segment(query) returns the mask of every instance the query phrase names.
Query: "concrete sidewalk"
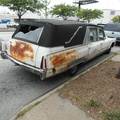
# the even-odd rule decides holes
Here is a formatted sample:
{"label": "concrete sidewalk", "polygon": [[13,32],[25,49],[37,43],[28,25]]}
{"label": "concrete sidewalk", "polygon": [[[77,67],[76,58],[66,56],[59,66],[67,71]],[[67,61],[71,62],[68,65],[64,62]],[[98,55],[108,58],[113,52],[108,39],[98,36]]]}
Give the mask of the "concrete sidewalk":
{"label": "concrete sidewalk", "polygon": [[74,105],[67,99],[63,99],[60,97],[59,97],[58,93],[54,93],[54,94],[50,96],[46,99],[42,101],[41,102],[41,103],[36,106],[31,109],[33,110],[31,110],[22,117],[16,120],[93,120],[93,119],[86,115],[84,111],[81,110]]}
{"label": "concrete sidewalk", "polygon": [[[18,120],[95,120],[89,116],[83,111],[76,106],[71,103],[68,99],[62,98],[59,96],[57,90],[63,87],[65,85],[63,85],[54,90],[48,93],[44,96],[43,96],[30,104],[21,110],[22,111],[31,106],[35,106],[33,107],[32,108],[32,109],[25,113],[25,115],[17,119]],[[111,60],[114,61],[119,61],[120,63],[120,52],[118,52],[118,54],[112,57]],[[15,120],[15,116],[16,117],[15,115],[11,120]],[[36,103],[40,102],[39,104],[35,105]],[[78,77],[74,78],[75,79],[80,76],[76,76]]]}

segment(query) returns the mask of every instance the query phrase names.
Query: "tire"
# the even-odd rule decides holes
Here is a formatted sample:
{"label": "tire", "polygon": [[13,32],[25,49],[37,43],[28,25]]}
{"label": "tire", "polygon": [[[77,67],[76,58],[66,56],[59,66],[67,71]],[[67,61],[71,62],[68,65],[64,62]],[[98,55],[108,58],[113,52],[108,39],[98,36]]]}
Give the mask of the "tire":
{"label": "tire", "polygon": [[75,75],[77,73],[78,69],[78,65],[75,66],[69,69],[69,75],[70,77]]}
{"label": "tire", "polygon": [[109,54],[111,51],[111,47],[104,53]]}

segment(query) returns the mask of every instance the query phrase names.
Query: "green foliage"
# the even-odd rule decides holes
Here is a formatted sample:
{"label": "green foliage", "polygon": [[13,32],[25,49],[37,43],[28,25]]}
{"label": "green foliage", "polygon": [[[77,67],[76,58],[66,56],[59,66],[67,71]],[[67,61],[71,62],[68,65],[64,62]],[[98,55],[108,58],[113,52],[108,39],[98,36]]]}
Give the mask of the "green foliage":
{"label": "green foliage", "polygon": [[102,11],[95,9],[96,10],[86,9],[81,9],[79,10],[78,11],[77,16],[82,19],[85,20],[87,20],[89,22],[94,19],[99,18],[101,18],[103,13]]}
{"label": "green foliage", "polygon": [[116,111],[118,112],[115,111],[113,112],[106,112],[104,116],[104,120],[120,120],[120,111]]}
{"label": "green foliage", "polygon": [[6,6],[11,10],[15,11],[18,17],[19,17],[19,22],[20,20],[22,15],[23,15],[28,11],[34,12],[43,7],[43,4],[38,0],[1,0],[0,3],[0,5],[5,6]]}
{"label": "green foliage", "polygon": [[95,99],[90,98],[89,102],[88,100],[85,106],[88,107],[95,107],[100,106],[100,102],[93,100]]}
{"label": "green foliage", "polygon": [[115,23],[120,23],[120,15],[116,16],[111,20]]}
{"label": "green foliage", "polygon": [[52,0],[47,1],[49,0],[42,0],[43,8],[39,11],[42,12],[45,16],[47,20],[47,16],[49,15],[49,8],[48,7],[51,1]]}
{"label": "green foliage", "polygon": [[69,5],[67,5],[64,3],[65,4],[55,5],[53,6],[51,11],[49,11],[53,14],[51,15],[58,15],[56,16],[61,17],[65,20],[66,20],[70,17],[75,16],[77,12],[77,7]]}

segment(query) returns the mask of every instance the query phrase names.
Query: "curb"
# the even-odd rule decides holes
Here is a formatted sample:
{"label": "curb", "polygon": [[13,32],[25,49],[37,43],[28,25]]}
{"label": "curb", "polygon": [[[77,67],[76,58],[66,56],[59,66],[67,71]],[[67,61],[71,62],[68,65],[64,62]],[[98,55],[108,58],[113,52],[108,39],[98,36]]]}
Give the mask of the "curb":
{"label": "curb", "polygon": [[55,93],[60,89],[64,87],[69,81],[74,81],[75,80],[82,75],[94,68],[107,60],[115,56],[114,52],[113,54],[108,57],[95,65],[86,70],[78,75],[69,79],[70,80],[64,83],[58,87],[52,90],[44,95],[37,99],[25,106],[18,112],[14,115],[16,116],[14,116],[9,120],[17,120],[15,119],[20,112],[29,107],[35,104],[35,103],[43,101],[43,100],[48,98],[50,96]]}

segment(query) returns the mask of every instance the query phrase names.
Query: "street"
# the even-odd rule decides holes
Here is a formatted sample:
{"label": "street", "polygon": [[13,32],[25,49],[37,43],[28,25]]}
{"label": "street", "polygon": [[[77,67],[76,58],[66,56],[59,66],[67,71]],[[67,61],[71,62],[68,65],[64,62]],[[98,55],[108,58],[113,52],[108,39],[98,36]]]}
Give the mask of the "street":
{"label": "street", "polygon": [[[19,110],[32,101],[47,93],[48,92],[57,87],[65,82],[70,79],[70,78],[67,72],[65,72],[56,76],[49,78],[43,81],[40,80],[39,76],[29,72],[22,68],[18,66],[15,66],[10,60],[4,59],[6,60],[0,60],[0,120],[8,120],[16,114]],[[79,67],[79,71],[78,71],[77,75],[81,73],[87,69],[105,59],[115,52],[120,50],[120,46],[115,46],[112,50],[110,54],[103,54],[85,64]],[[0,34],[0,38],[5,39],[3,40],[8,40],[12,34],[11,32],[1,32]]]}
{"label": "street", "polygon": [[7,40],[9,40],[13,33],[14,32],[0,32],[0,39]]}

